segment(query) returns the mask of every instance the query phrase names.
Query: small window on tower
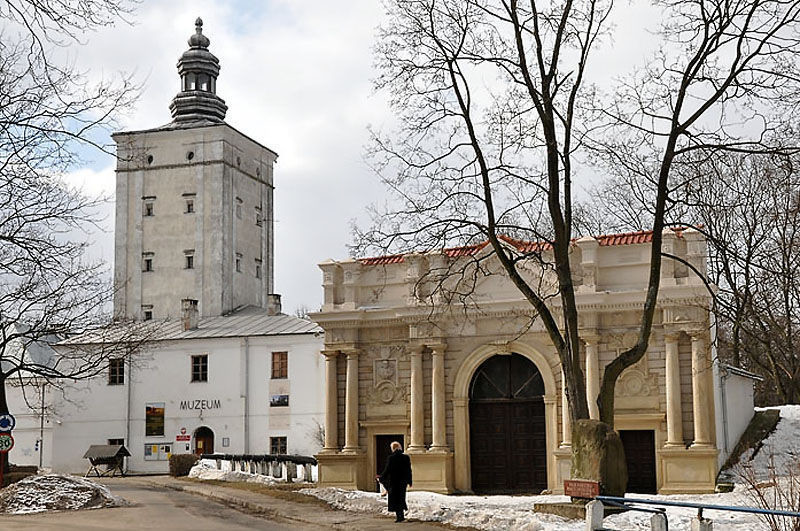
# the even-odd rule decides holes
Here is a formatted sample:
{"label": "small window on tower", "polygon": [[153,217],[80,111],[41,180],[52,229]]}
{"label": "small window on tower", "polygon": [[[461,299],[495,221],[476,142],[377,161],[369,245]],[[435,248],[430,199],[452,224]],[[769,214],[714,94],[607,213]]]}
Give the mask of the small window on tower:
{"label": "small window on tower", "polygon": [[235,210],[235,214],[237,219],[242,219],[242,204],[243,202],[241,198],[237,197],[236,199]]}
{"label": "small window on tower", "polygon": [[143,205],[143,216],[148,217],[154,216],[154,200],[150,199],[145,199]]}
{"label": "small window on tower", "polygon": [[263,220],[262,215],[262,211],[260,207],[255,207],[255,222],[257,226],[262,226],[262,222]]}
{"label": "small window on tower", "polygon": [[186,199],[185,207],[185,213],[194,213],[194,199]]}
{"label": "small window on tower", "polygon": [[154,270],[153,253],[143,253],[142,260],[143,258],[142,267],[142,272],[151,272]]}
{"label": "small window on tower", "polygon": [[153,319],[153,314],[152,305],[142,305],[142,312],[143,320],[148,321]]}
{"label": "small window on tower", "polygon": [[185,268],[188,269],[194,269],[194,250],[186,250],[188,251],[184,251],[185,255]]}
{"label": "small window on tower", "polygon": [[261,278],[262,265],[262,261],[260,259],[256,259],[255,262],[255,274],[256,278]]}
{"label": "small window on tower", "polygon": [[241,268],[242,254],[238,253],[236,253],[235,264],[235,269],[237,272],[241,272],[242,270]]}

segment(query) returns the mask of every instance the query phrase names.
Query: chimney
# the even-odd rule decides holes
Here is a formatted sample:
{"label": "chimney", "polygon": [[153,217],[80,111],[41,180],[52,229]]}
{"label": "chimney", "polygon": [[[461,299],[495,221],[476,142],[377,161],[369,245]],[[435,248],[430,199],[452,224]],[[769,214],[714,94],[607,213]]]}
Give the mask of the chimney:
{"label": "chimney", "polygon": [[195,299],[182,299],[182,326],[184,331],[197,329],[199,320],[198,301]]}
{"label": "chimney", "polygon": [[281,294],[267,294],[267,311],[268,315],[272,316],[280,314],[282,309],[281,306]]}

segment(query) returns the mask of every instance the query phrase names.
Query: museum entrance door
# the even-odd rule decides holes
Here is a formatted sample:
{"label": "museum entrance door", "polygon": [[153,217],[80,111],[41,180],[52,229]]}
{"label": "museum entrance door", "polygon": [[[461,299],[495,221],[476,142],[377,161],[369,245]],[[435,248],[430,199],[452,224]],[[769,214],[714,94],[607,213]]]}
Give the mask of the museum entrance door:
{"label": "museum entrance door", "polygon": [[651,430],[620,430],[619,433],[625,452],[628,476],[628,481],[626,492],[645,494],[657,494],[655,442],[655,432]]}
{"label": "museum entrance door", "polygon": [[[404,440],[404,436],[400,434],[393,435],[376,435],[375,438],[376,474],[377,475],[382,473],[391,454],[390,444],[394,441],[398,441],[405,449]],[[378,492],[380,488],[377,481],[375,483],[375,491]]]}
{"label": "museum entrance door", "polygon": [[209,428],[204,426],[197,429],[194,434],[194,453],[198,455],[214,453],[214,432]]}
{"label": "museum entrance door", "polygon": [[475,372],[469,387],[471,475],[473,491],[477,493],[538,493],[547,488],[547,464],[544,396],[544,385],[542,377],[536,365],[527,358],[517,354],[493,356],[482,363]]}

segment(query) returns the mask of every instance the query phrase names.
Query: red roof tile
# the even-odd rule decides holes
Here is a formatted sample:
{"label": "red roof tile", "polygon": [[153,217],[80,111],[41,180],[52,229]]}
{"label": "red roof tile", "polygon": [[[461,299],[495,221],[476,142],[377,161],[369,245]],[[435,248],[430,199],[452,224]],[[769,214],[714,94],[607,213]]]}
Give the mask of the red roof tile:
{"label": "red roof tile", "polygon": [[367,258],[362,258],[357,260],[363,265],[384,265],[402,263],[404,262],[404,254],[396,254],[394,255],[390,255]]}
{"label": "red roof tile", "polygon": [[[613,246],[652,243],[652,231],[637,231],[625,233],[595,236],[600,246]],[[518,240],[504,235],[500,235],[497,237],[523,253],[532,253],[550,250],[553,246],[548,242]],[[488,240],[481,243],[444,249],[442,253],[451,258],[475,255],[489,244]],[[404,254],[391,255],[358,259],[362,265],[380,265],[395,264],[404,262]],[[682,229],[673,229],[679,238],[682,234]]]}

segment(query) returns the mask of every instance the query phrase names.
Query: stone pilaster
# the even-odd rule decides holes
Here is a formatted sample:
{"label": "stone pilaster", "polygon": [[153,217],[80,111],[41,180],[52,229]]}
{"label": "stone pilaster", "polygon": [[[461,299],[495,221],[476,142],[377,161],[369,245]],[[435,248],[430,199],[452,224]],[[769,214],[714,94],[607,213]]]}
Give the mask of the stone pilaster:
{"label": "stone pilaster", "polygon": [[586,358],[585,363],[586,393],[590,418],[598,421],[600,417],[597,401],[599,394],[600,379],[599,368],[598,337],[594,336],[584,336]]}
{"label": "stone pilaster", "polygon": [[449,451],[446,439],[445,393],[445,385],[444,360],[446,345],[442,344],[430,345],[432,352],[432,443],[429,451],[436,452],[445,452]]}
{"label": "stone pilaster", "polygon": [[694,430],[694,438],[693,447],[713,447],[712,418],[713,412],[710,407],[710,399],[713,395],[713,385],[711,365],[707,352],[704,332],[700,331],[692,334],[692,379]]}
{"label": "stone pilaster", "polygon": [[562,369],[561,375],[562,387],[562,428],[561,447],[571,447],[571,420],[569,411],[569,407],[566,389],[565,375]]}
{"label": "stone pilaster", "polygon": [[343,453],[357,453],[358,449],[358,351],[354,349],[345,352],[347,357],[346,366],[346,384],[345,407],[345,445],[343,449]]}
{"label": "stone pilaster", "polygon": [[423,381],[422,346],[416,346],[411,351],[411,395],[410,443],[408,447],[408,453],[421,452],[425,450],[424,435],[424,390]]}
{"label": "stone pilaster", "polygon": [[339,352],[336,350],[323,350],[322,353],[325,357],[325,373],[326,377],[325,392],[325,437],[324,446],[322,450],[323,453],[330,453],[338,451],[338,405],[337,382],[337,370],[336,363]]}
{"label": "stone pilaster", "polygon": [[671,447],[683,446],[682,410],[681,403],[680,366],[679,360],[678,341],[679,334],[675,333],[668,333],[664,336],[666,355],[665,369],[666,385],[666,407],[667,437],[666,446]]}

